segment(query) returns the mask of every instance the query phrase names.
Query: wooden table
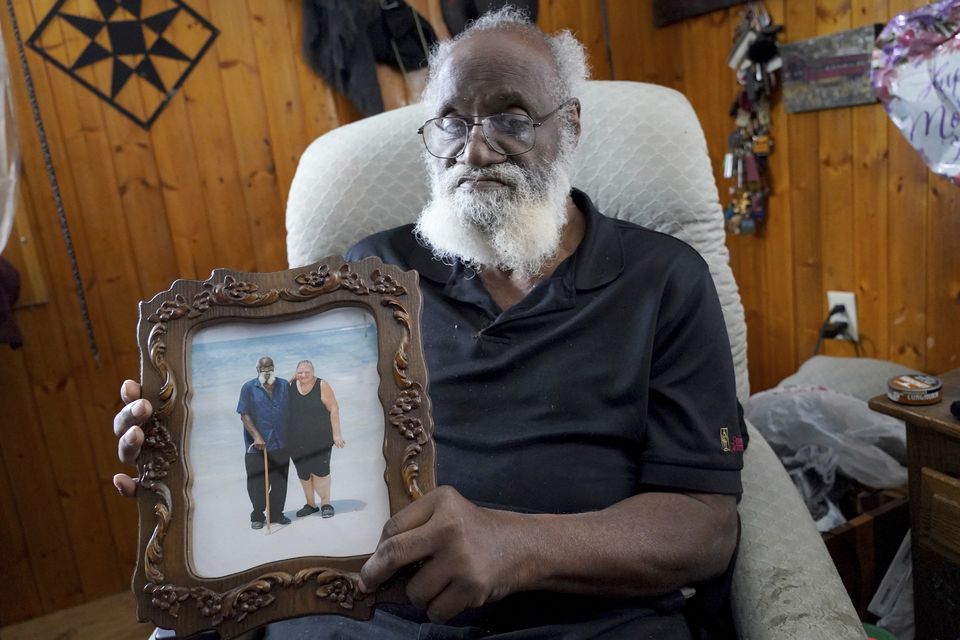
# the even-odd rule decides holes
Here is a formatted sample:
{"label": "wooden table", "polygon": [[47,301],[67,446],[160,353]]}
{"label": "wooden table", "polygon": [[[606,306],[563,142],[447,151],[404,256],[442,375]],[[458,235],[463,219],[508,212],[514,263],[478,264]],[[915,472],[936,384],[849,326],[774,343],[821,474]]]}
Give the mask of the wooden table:
{"label": "wooden table", "polygon": [[960,635],[960,479],[960,421],[951,415],[949,409],[951,403],[960,399],[960,368],[938,376],[943,381],[943,400],[938,404],[922,406],[901,405],[893,402],[884,395],[871,399],[869,405],[872,410],[905,420],[907,427],[907,451],[909,475],[916,638],[934,640],[956,640]]}

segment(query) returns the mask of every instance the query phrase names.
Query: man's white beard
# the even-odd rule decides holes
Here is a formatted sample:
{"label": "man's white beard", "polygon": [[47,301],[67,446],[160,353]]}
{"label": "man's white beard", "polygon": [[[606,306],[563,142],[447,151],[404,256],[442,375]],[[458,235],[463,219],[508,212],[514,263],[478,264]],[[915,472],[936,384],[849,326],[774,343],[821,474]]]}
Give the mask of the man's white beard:
{"label": "man's white beard", "polygon": [[[435,256],[446,262],[460,261],[475,268],[481,265],[532,275],[538,275],[548,260],[556,254],[567,217],[566,201],[571,187],[569,175],[574,146],[572,133],[565,131],[561,134],[561,149],[553,163],[540,177],[509,162],[474,168],[459,164],[446,168],[435,162],[428,162],[432,198],[420,214],[416,228],[417,236],[428,244]],[[462,178],[494,178],[507,185],[508,189],[482,190],[457,189],[458,183]]]}
{"label": "man's white beard", "polygon": [[260,372],[258,377],[259,381],[262,385],[272,385],[275,379],[275,375],[274,372]]}

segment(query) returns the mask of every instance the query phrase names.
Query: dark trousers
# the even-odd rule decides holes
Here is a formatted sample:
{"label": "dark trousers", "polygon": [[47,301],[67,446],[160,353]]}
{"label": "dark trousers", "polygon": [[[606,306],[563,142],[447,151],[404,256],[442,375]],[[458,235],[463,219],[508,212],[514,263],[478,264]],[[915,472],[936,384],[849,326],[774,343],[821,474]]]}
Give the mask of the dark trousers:
{"label": "dark trousers", "polygon": [[[283,512],[286,495],[289,464],[289,456],[286,449],[278,449],[268,452],[268,457],[270,492],[270,521],[278,521]],[[247,490],[253,508],[250,516],[251,522],[263,522],[265,518],[266,499],[264,481],[264,462],[262,450],[244,454],[247,478]]]}

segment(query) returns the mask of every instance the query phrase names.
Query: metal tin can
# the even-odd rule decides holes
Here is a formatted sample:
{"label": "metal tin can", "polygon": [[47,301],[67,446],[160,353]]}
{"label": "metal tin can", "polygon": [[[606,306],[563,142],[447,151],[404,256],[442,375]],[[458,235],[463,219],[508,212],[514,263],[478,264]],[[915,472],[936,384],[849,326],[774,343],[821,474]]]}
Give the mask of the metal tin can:
{"label": "metal tin can", "polygon": [[922,374],[905,374],[889,379],[887,395],[893,401],[901,404],[912,405],[923,405],[934,404],[942,400],[942,382],[938,377]]}

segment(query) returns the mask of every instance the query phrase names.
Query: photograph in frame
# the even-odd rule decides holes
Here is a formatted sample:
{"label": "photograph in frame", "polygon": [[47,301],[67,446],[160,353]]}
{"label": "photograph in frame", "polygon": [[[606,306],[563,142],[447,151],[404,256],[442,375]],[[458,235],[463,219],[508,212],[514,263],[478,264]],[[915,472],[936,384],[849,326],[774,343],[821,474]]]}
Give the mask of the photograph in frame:
{"label": "photograph in frame", "polygon": [[[190,565],[196,575],[206,578],[224,577],[249,567],[309,555],[347,557],[371,554],[375,550],[380,531],[390,516],[383,452],[383,412],[377,393],[379,386],[377,336],[374,317],[360,308],[339,308],[306,317],[266,325],[248,322],[223,323],[197,330],[190,344],[190,414],[183,457],[191,478],[187,490],[191,506],[188,536]],[[265,487],[262,456],[248,444],[237,408],[243,386],[256,388],[256,363],[265,356],[271,359],[277,372],[276,385],[285,385],[290,406],[300,392],[294,376],[297,368],[313,369],[315,380],[311,393],[316,397],[321,380],[331,390],[344,447],[325,446],[331,437],[330,414],[324,405],[299,412],[319,432],[294,433],[294,415],[289,415],[282,451],[288,461],[281,473],[288,479],[282,491],[270,490],[285,502],[278,508],[291,524],[251,528],[251,522],[266,522],[267,512],[251,521],[251,489],[258,500]],[[334,515],[326,518],[319,513],[319,497],[313,491],[313,477],[327,478]],[[309,491],[318,511],[304,516],[307,499],[304,491]],[[298,471],[304,467],[308,489],[303,489]],[[326,464],[327,474],[316,474],[316,463]],[[245,470],[248,459],[256,473]]]}
{"label": "photograph in frame", "polygon": [[[279,619],[326,612],[368,619],[377,601],[402,602],[402,575],[368,596],[357,589],[358,571],[375,548],[388,517],[435,487],[434,451],[426,369],[419,330],[421,305],[417,276],[370,257],[356,264],[329,257],[310,266],[282,272],[258,274],[217,270],[205,282],[181,280],[140,306],[139,334],[143,396],[154,406],[154,415],[144,427],[145,443],[138,462],[140,526],[137,565],[133,580],[139,618],[184,635],[212,628],[226,639]],[[323,473],[329,482],[329,503],[322,513],[306,509],[314,485]],[[261,421],[260,441],[254,441],[242,418]]]}

